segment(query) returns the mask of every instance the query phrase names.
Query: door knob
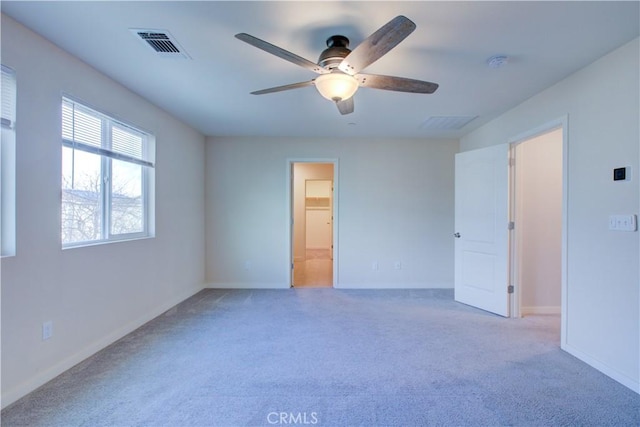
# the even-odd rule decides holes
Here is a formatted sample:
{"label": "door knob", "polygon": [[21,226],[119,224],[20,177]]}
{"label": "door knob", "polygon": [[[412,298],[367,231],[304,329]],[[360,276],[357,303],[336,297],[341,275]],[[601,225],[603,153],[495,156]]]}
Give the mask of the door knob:
{"label": "door knob", "polygon": [[455,234],[454,232],[454,237],[456,238],[460,238],[461,236],[462,235],[458,232],[456,232]]}

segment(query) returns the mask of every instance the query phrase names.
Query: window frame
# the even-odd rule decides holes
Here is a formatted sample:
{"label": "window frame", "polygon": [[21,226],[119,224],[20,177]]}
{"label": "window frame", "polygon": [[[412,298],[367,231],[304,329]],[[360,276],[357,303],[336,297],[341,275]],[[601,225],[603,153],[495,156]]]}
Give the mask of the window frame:
{"label": "window frame", "polygon": [[[0,258],[17,256],[17,230],[16,223],[17,219],[16,208],[16,159],[17,142],[16,127],[17,103],[17,80],[16,71],[1,63],[2,82],[1,86],[2,110],[0,114],[0,166],[0,181]],[[9,87],[4,86],[9,83]]]}
{"label": "window frame", "polygon": [[[76,150],[99,156],[100,166],[100,187],[99,200],[100,222],[100,238],[96,239],[67,242],[62,241],[63,225],[63,218],[62,213],[64,206],[62,198],[60,209],[61,214],[60,233],[62,249],[67,249],[140,239],[154,238],[154,198],[153,194],[155,179],[155,137],[152,133],[119,118],[112,114],[106,113],[72,96],[63,93],[61,101],[61,118],[60,123],[62,128],[65,119],[63,113],[65,102],[73,104],[74,111],[77,106],[82,112],[100,120],[101,124],[100,141],[100,147],[64,138],[64,129],[61,128],[61,152],[66,148],[72,149],[72,157]],[[141,186],[142,230],[128,233],[113,233],[113,203],[113,160],[122,161],[140,166],[141,176]],[[112,150],[113,146],[112,131],[114,126],[134,133],[142,137],[142,158],[135,158]],[[61,197],[65,190],[62,180],[64,176],[64,170],[61,170]]]}

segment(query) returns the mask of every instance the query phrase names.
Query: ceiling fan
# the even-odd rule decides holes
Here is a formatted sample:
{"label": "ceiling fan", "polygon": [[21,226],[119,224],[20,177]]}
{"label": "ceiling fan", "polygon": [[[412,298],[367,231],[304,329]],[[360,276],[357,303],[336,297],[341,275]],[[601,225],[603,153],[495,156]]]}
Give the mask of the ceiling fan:
{"label": "ceiling fan", "polygon": [[431,94],[438,88],[438,84],[424,81],[400,77],[360,73],[361,71],[387,53],[414,31],[416,27],[415,23],[403,16],[397,16],[379,29],[362,42],[353,50],[349,50],[349,39],[341,35],[330,36],[326,41],[327,47],[320,55],[318,63],[315,63],[267,42],[245,33],[236,34],[235,37],[251,45],[318,74],[315,79],[251,92],[251,94],[258,95],[283,91],[314,85],[323,97],[335,102],[342,115],[354,112],[354,103],[352,97],[359,87],[364,87],[403,92]]}

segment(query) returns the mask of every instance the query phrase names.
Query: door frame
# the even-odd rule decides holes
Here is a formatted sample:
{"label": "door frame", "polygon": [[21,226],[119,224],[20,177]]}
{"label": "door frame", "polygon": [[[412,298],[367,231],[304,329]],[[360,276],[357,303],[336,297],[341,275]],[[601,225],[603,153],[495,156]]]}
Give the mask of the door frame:
{"label": "door frame", "polygon": [[[508,141],[513,155],[516,145],[536,137],[558,129],[562,129],[562,185],[561,252],[561,348],[565,349],[567,335],[566,335],[568,319],[567,301],[568,297],[567,284],[567,229],[568,187],[567,183],[568,169],[568,114],[512,137]],[[510,237],[510,284],[514,285],[514,292],[511,299],[511,317],[520,317],[520,309],[521,293],[518,284],[516,283],[518,263],[517,245],[515,243],[515,233],[511,232]],[[510,221],[515,221],[515,174],[513,168],[510,168]]]}
{"label": "door frame", "polygon": [[333,217],[332,226],[332,240],[333,248],[332,252],[333,256],[332,261],[332,287],[336,287],[339,282],[338,278],[339,241],[338,243],[339,217],[339,162],[338,158],[287,158],[286,163],[286,223],[287,237],[286,235],[287,246],[288,262],[286,266],[289,279],[289,287],[293,288],[293,272],[294,254],[293,247],[294,243],[293,222],[294,197],[293,190],[293,165],[296,163],[324,163],[333,165],[333,178],[332,213]]}

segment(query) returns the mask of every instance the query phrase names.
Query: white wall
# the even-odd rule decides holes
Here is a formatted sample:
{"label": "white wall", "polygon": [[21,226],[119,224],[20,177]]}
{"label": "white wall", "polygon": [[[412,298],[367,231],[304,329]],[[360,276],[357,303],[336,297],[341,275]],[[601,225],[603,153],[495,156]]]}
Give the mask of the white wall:
{"label": "white wall", "polygon": [[[336,187],[338,236],[336,251],[338,267],[336,287],[369,288],[400,287],[453,288],[453,217],[454,155],[458,150],[458,140],[329,139],[257,138],[209,138],[206,150],[207,171],[206,210],[207,262],[206,279],[210,287],[261,287],[284,288],[289,287],[289,265],[287,173],[288,159],[339,159]],[[396,260],[402,263],[402,270],[394,270]],[[373,261],[379,262],[379,271],[371,268]],[[248,260],[251,269],[244,268]]]}
{"label": "white wall", "polygon": [[[639,359],[640,315],[639,275],[640,268],[639,233],[608,231],[608,215],[619,213],[638,213],[640,188],[638,182],[640,129],[639,41],[636,39],[518,106],[483,127],[461,139],[461,150],[467,150],[507,142],[515,136],[568,114],[567,252],[566,339],[563,348],[636,391],[640,391]],[[621,166],[630,166],[635,173],[630,182],[612,182],[612,169]]]}
{"label": "white wall", "polygon": [[[2,15],[2,63],[14,69],[17,77],[17,256],[2,259],[2,405],[8,404],[201,289],[204,281],[204,137],[193,130],[4,15]],[[156,135],[156,238],[61,250],[60,225],[60,192],[61,158],[60,116],[62,91],[149,131]],[[42,322],[53,320],[53,338],[41,341]]]}
{"label": "white wall", "polygon": [[545,314],[560,313],[561,299],[562,213],[562,129],[557,129],[515,145],[515,205],[516,241],[518,257],[517,263],[518,279],[516,284],[521,290],[521,314]]}

